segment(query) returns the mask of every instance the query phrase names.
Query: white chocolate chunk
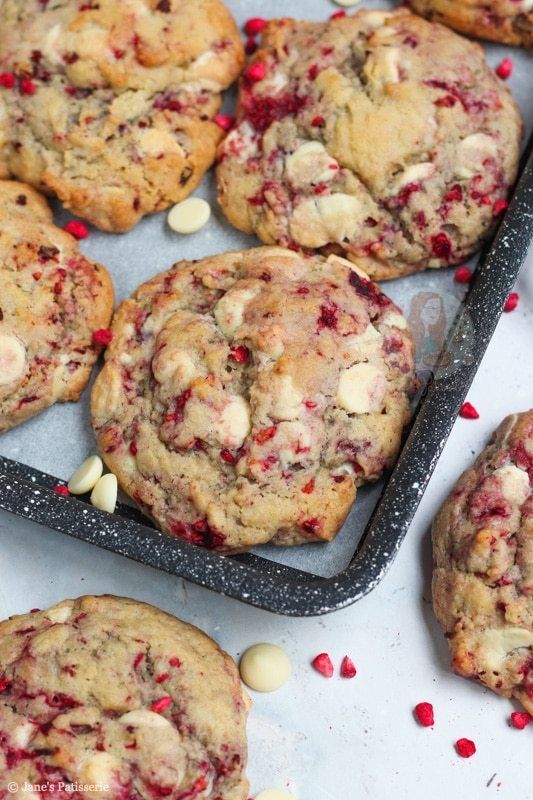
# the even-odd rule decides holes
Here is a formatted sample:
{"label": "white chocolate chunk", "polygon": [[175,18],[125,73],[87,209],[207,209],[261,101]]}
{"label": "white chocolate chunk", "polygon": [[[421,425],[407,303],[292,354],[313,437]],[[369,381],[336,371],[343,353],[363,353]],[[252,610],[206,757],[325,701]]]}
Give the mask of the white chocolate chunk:
{"label": "white chocolate chunk", "polygon": [[332,473],[333,476],[352,476],[356,473],[352,463],[348,462],[344,462],[335,469]]}
{"label": "white chocolate chunk", "polygon": [[297,150],[287,157],[285,161],[285,169],[288,180],[297,188],[305,188],[311,184],[324,183],[332,180],[338,170],[338,162],[331,157],[321,142],[309,141],[300,146]]}
{"label": "white chocolate chunk", "polygon": [[250,432],[251,427],[250,414],[250,410],[248,404],[244,398],[237,395],[229,397],[229,401],[223,410],[216,424],[216,434],[221,444],[230,449],[237,449],[241,447],[244,441]]}
{"label": "white chocolate chunk", "polygon": [[377,29],[382,27],[387,19],[390,17],[391,11],[386,11],[374,10],[372,11],[368,11],[364,16],[364,21],[370,28]]}
{"label": "white chocolate chunk", "polygon": [[109,513],[114,513],[116,506],[118,490],[118,483],[115,475],[109,473],[101,477],[97,482],[92,491],[90,499],[92,506]]}
{"label": "white chocolate chunk", "polygon": [[101,459],[98,455],[93,455],[84,461],[71,477],[68,484],[69,493],[76,495],[80,495],[88,492],[92,490],[102,475],[103,471],[103,463]]}
{"label": "white chocolate chunk", "polygon": [[38,725],[24,719],[20,721],[10,733],[11,743],[18,748],[26,748],[29,743],[38,730]]}
{"label": "white chocolate chunk", "polygon": [[277,690],[287,682],[291,675],[291,662],[286,652],[276,645],[265,643],[260,643],[249,648],[243,655],[239,665],[241,677],[245,684],[255,691],[264,692],[272,692]]}
{"label": "white chocolate chunk", "polygon": [[337,395],[337,404],[350,413],[367,413],[380,410],[386,390],[386,380],[384,374],[376,366],[366,363],[360,363],[352,366],[341,373]]}
{"label": "white chocolate chunk", "polygon": [[164,347],[153,360],[152,365],[154,376],[160,384],[164,384],[168,382],[172,379],[176,379],[178,386],[184,388],[188,386],[196,374],[196,367],[194,361],[186,352],[179,348]]}
{"label": "white chocolate chunk", "polygon": [[335,3],[340,6],[345,7],[349,7],[357,5],[360,1],[361,0],[334,0]]}
{"label": "white chocolate chunk", "polygon": [[369,59],[364,69],[370,80],[383,86],[390,84],[399,83],[401,74],[400,69],[400,65],[405,68],[406,61],[405,56],[399,48],[393,47],[387,47],[376,51],[373,57]]}
{"label": "white chocolate chunk", "polygon": [[334,254],[330,254],[327,259],[327,263],[333,264],[337,263],[342,266],[347,267],[364,279],[370,280],[368,273],[358,265],[353,262]]}
{"label": "white chocolate chunk", "polygon": [[497,670],[501,668],[501,663],[505,657],[517,649],[533,647],[533,632],[521,627],[513,626],[509,626],[496,629],[488,629],[477,634],[481,640],[480,646],[483,650],[489,668]]}
{"label": "white chocolate chunk", "polygon": [[275,418],[282,420],[292,420],[298,417],[302,409],[303,395],[295,386],[291,376],[287,375],[283,375],[275,381],[273,388],[273,397],[271,409],[271,415]]}
{"label": "white chocolate chunk", "polygon": [[200,198],[190,197],[185,200],[175,205],[168,214],[167,220],[169,227],[177,233],[186,234],[191,234],[197,232],[207,224],[211,215],[211,209],[208,202]]}
{"label": "white chocolate chunk", "polygon": [[308,198],[297,205],[293,211],[290,222],[290,228],[291,236],[294,241],[305,247],[315,248],[325,246],[329,241],[329,235],[319,212],[317,205],[316,200],[312,198]]}
{"label": "white chocolate chunk", "polygon": [[341,242],[352,237],[355,231],[357,223],[357,217],[360,207],[359,201],[353,196],[341,193],[337,193],[327,197],[322,197],[317,200],[317,206],[322,219],[330,237],[336,241]]}
{"label": "white chocolate chunk", "polygon": [[110,787],[114,776],[120,768],[120,764],[115,757],[106,752],[97,752],[92,755],[81,764],[80,771],[81,782],[97,786],[106,786]]}
{"label": "white chocolate chunk", "polygon": [[158,129],[148,129],[138,133],[138,137],[139,145],[145,155],[156,157],[165,154],[176,153],[183,154],[183,150],[177,141],[176,138],[166,131]]}
{"label": "white chocolate chunk", "polygon": [[243,322],[246,305],[259,293],[260,288],[254,289],[237,289],[227,292],[218,302],[215,307],[214,312],[215,319],[219,328],[224,335],[229,337],[233,335]]}
{"label": "white chocolate chunk", "polygon": [[8,334],[0,334],[0,386],[8,385],[20,380],[24,375],[26,371],[26,349],[20,340],[15,336]]}
{"label": "white chocolate chunk", "polygon": [[284,790],[274,789],[268,789],[261,792],[256,796],[255,800],[295,800],[294,796],[288,792]]}
{"label": "white chocolate chunk", "polygon": [[119,722],[127,726],[150,728],[165,728],[172,727],[172,723],[161,714],[145,709],[137,709],[124,714],[119,718]]}
{"label": "white chocolate chunk", "polygon": [[433,176],[436,169],[433,163],[429,162],[423,162],[412,165],[403,171],[396,179],[394,183],[394,192],[398,191],[403,187],[412,183],[419,183]]}
{"label": "white chocolate chunk", "polygon": [[60,624],[66,622],[70,618],[72,610],[70,605],[63,606],[56,606],[52,607],[46,611],[45,616],[46,618],[55,624]]}
{"label": "white chocolate chunk", "polygon": [[388,311],[384,316],[382,320],[383,324],[403,330],[407,329],[408,325],[406,320],[404,316],[398,312]]}
{"label": "white chocolate chunk", "polygon": [[529,494],[530,486],[528,474],[514,465],[510,464],[501,467],[494,471],[493,476],[499,479],[503,496],[510,503],[520,506],[524,503]]}
{"label": "white chocolate chunk", "polygon": [[465,178],[469,178],[484,171],[484,163],[487,158],[495,158],[498,152],[497,145],[494,139],[482,133],[477,133],[469,136],[462,140],[457,148],[457,153],[455,173],[458,177]]}

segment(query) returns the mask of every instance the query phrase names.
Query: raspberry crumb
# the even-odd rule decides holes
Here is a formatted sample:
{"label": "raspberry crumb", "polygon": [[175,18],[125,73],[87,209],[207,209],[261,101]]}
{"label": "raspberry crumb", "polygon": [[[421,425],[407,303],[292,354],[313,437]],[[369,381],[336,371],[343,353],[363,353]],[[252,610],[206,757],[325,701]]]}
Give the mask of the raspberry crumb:
{"label": "raspberry crumb", "polygon": [[465,266],[457,268],[454,277],[455,281],[460,284],[465,284],[470,282],[472,278],[472,273],[470,269]]}
{"label": "raspberry crumb", "polygon": [[509,58],[504,58],[496,68],[495,72],[501,79],[505,80],[510,77],[513,71],[514,66],[513,61]]}
{"label": "raspberry crumb", "polygon": [[466,738],[461,738],[455,743],[456,750],[459,755],[464,758],[468,758],[472,756],[476,751],[476,747],[474,742]]}
{"label": "raspberry crumb", "polygon": [[79,221],[75,220],[70,220],[64,227],[65,231],[79,240],[87,238],[89,234],[89,230],[87,226],[83,223]]}
{"label": "raspberry crumb", "polygon": [[517,307],[519,299],[518,293],[514,292],[509,295],[506,301],[504,307],[504,312],[510,312],[514,311]]}
{"label": "raspberry crumb", "polygon": [[165,696],[153,702],[151,706],[151,711],[157,713],[161,713],[168,709],[173,702],[171,696]]}
{"label": "raspberry crumb", "polygon": [[71,495],[66,485],[57,485],[53,487],[52,486],[52,491],[61,496],[67,497]]}
{"label": "raspberry crumb", "polygon": [[27,79],[23,79],[20,83],[20,90],[21,94],[27,95],[31,95],[35,94],[36,90],[36,86],[31,80]]}
{"label": "raspberry crumb", "polygon": [[330,20],[333,20],[343,18],[347,16],[347,12],[343,10],[341,10],[334,13],[330,16]]}
{"label": "raspberry crumb", "polygon": [[220,453],[220,458],[221,456],[222,461],[231,465],[235,465],[237,460],[235,456],[231,452],[230,450],[226,449],[222,449]]}
{"label": "raspberry crumb", "polygon": [[258,46],[257,43],[253,37],[249,37],[246,43],[245,47],[245,51],[247,55],[251,55],[256,52]]}
{"label": "raspberry crumb", "polygon": [[313,660],[312,665],[316,671],[317,671],[327,678],[331,678],[333,676],[334,670],[333,664],[330,657],[327,653],[320,654]]}
{"label": "raspberry crumb", "polygon": [[245,24],[244,27],[245,32],[250,36],[254,36],[262,32],[265,28],[267,24],[266,20],[263,18],[257,17],[249,19]]}
{"label": "raspberry crumb", "polygon": [[341,677],[348,679],[351,679],[355,677],[357,672],[355,665],[351,659],[347,656],[345,656],[342,661],[340,671]]}
{"label": "raspberry crumb", "polygon": [[479,414],[476,408],[469,402],[465,402],[462,406],[459,413],[460,416],[465,419],[479,419]]}
{"label": "raspberry crumb", "polygon": [[325,119],[322,115],[319,115],[315,116],[311,123],[312,127],[322,127],[325,123]]}
{"label": "raspberry crumb", "polygon": [[217,114],[214,118],[215,123],[225,131],[229,131],[232,126],[233,122],[233,117],[228,114]]}
{"label": "raspberry crumb", "polygon": [[106,346],[109,345],[113,338],[113,332],[107,329],[99,329],[101,330],[94,331],[92,335],[92,340],[94,344]]}
{"label": "raspberry crumb", "polygon": [[277,431],[277,426],[270,426],[272,427],[265,428],[258,431],[254,437],[255,442],[260,445],[264,444],[275,436]]}
{"label": "raspberry crumb", "polygon": [[15,86],[16,80],[14,73],[5,72],[5,73],[0,74],[0,86],[7,88],[12,88]]}
{"label": "raspberry crumb", "polygon": [[508,203],[504,200],[497,200],[493,206],[493,216],[496,217],[500,216],[508,207]]}
{"label": "raspberry crumb", "polygon": [[246,362],[249,356],[249,351],[247,347],[240,345],[242,346],[237,346],[231,349],[230,356],[234,361],[238,363],[242,363]]}
{"label": "raspberry crumb", "polygon": [[434,725],[434,713],[433,704],[426,702],[421,702],[416,705],[414,709],[414,713],[415,717],[420,724],[425,727],[430,727]]}
{"label": "raspberry crumb", "polygon": [[245,74],[248,79],[253,82],[259,82],[263,80],[266,75],[266,65],[260,62],[257,62],[250,65],[247,69]]}
{"label": "raspberry crumb", "polygon": [[512,726],[520,730],[522,730],[528,725],[533,722],[533,716],[526,712],[512,712],[510,719]]}
{"label": "raspberry crumb", "polygon": [[159,684],[167,680],[170,676],[171,675],[167,672],[166,672],[156,676],[155,681]]}
{"label": "raspberry crumb", "polygon": [[431,244],[434,255],[438,258],[445,260],[449,260],[452,252],[452,244],[447,234],[442,231],[432,237],[431,238]]}
{"label": "raspberry crumb", "polygon": [[305,485],[301,490],[303,494],[310,494],[314,491],[315,485],[315,481],[312,477]]}

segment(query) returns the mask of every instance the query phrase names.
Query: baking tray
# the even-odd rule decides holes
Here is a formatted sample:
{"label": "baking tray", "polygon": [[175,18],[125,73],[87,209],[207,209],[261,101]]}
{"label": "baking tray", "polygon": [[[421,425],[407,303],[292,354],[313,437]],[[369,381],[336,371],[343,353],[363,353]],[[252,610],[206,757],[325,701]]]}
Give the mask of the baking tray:
{"label": "baking tray", "polygon": [[[416,408],[410,432],[394,470],[388,478],[361,490],[344,527],[333,543],[287,548],[262,547],[251,553],[227,558],[159,533],[139,511],[122,501],[113,516],[95,509],[85,500],[60,497],[50,489],[65,480],[94,447],[88,412],[88,391],[80,405],[57,406],[0,437],[0,508],[4,510],[262,608],[281,614],[309,616],[327,613],[352,604],[373,589],[385,575],[401,545],[463,401],[499,319],[503,305],[513,285],[533,237],[533,136],[522,162],[520,177],[512,201],[491,243],[485,248],[466,298],[453,280],[453,270],[430,271],[385,284],[385,291],[404,309],[423,293],[444,298],[449,326],[436,368],[423,369],[424,389]],[[137,285],[180,258],[193,258],[228,249],[257,245],[257,241],[231,229],[213,205],[214,217],[205,231],[184,241],[166,231],[163,214],[144,220],[126,237],[114,237],[96,232],[82,245],[87,255],[106,264],[112,274],[119,300],[128,295]],[[325,0],[316,0],[312,10],[301,0],[292,12],[301,17],[325,18],[332,6]],[[529,92],[528,56],[521,53],[523,80],[512,89],[524,108]],[[244,0],[226,0],[240,21],[253,14],[255,4]],[[211,174],[196,193],[213,202],[214,188]],[[509,52],[506,48],[488,46],[494,64]],[[282,13],[283,0],[272,0],[271,16]],[[67,217],[56,205],[56,220],[61,224]],[[533,120],[526,115],[527,128]]]}

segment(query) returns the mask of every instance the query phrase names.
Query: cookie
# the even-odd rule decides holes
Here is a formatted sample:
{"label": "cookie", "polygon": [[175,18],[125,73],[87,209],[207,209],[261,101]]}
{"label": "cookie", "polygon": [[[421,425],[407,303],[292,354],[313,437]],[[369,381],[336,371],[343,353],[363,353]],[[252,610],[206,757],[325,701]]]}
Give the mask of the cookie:
{"label": "cookie", "polygon": [[465,261],[491,232],[517,171],[522,120],[508,89],[485,62],[482,47],[402,9],[391,11],[362,10],[351,17],[339,18],[320,24],[283,19],[270,22],[263,35],[262,45],[243,74],[237,122],[218,152],[218,198],[229,221],[243,232],[255,232],[265,242],[306,249],[318,249],[358,260],[373,278],[390,278],[432,267],[441,267]]}
{"label": "cookie", "polygon": [[339,257],[307,256],[279,248],[262,248],[213,256],[194,263],[181,262],[139,288],[118,310],[113,325],[114,339],[106,354],[106,364],[92,391],[93,422],[101,455],[122,486],[161,529],[174,536],[227,554],[269,542],[282,545],[331,540],[340,528],[355,497],[356,486],[379,477],[394,461],[409,414],[409,398],[415,385],[412,338],[398,309],[360,269]]}
{"label": "cookie", "polygon": [[85,258],[79,251],[77,240],[52,224],[51,212],[44,198],[29,186],[16,182],[0,181],[0,433],[36,414],[56,402],[78,400],[89,379],[100,349],[92,338],[94,332],[108,327],[112,316],[114,300],[111,279],[103,267]]}
{"label": "cookie", "polygon": [[497,693],[518,699],[529,712],[533,711],[533,410],[506,418],[495,433],[489,445],[470,469],[465,472],[438,514],[433,527],[434,558],[433,595],[435,612],[446,632],[455,670],[462,675],[475,678]]}
{"label": "cookie", "polygon": [[2,33],[0,44],[0,173],[10,174],[60,198],[65,206],[105,231],[127,232],[146,214],[159,211],[186,197],[194,190],[213,161],[224,130],[213,121],[221,105],[221,92],[235,80],[243,63],[242,42],[231,15],[219,0],[105,0],[82,4],[64,0],[6,0],[2,4]]}
{"label": "cookie", "polygon": [[0,789],[14,783],[22,787],[25,783],[49,787],[43,793],[64,800],[85,800],[168,797],[172,800],[246,800],[248,785],[244,772],[247,758],[246,721],[248,704],[234,662],[203,632],[150,605],[124,598],[87,596],[74,600],[65,600],[47,610],[16,616],[0,624],[0,725],[2,732],[0,752]]}
{"label": "cookie", "polygon": [[491,0],[484,2],[477,0],[409,0],[410,5],[416,12],[433,21],[441,23],[465,34],[502,43],[533,48],[533,9],[530,0]]}

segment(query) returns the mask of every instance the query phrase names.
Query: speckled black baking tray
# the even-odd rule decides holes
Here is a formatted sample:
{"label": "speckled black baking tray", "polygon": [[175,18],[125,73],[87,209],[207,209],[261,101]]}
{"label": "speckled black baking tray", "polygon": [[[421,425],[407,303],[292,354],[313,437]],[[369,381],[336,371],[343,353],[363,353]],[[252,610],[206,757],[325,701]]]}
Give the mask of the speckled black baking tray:
{"label": "speckled black baking tray", "polygon": [[482,255],[468,294],[452,326],[436,368],[417,407],[410,433],[348,567],[334,577],[324,578],[283,565],[254,554],[225,557],[168,536],[156,530],[136,509],[119,503],[114,516],[100,511],[78,499],[61,497],[50,489],[59,482],[57,478],[0,455],[0,508],[49,527],[275,613],[297,616],[309,616],[327,613],[352,604],[373,589],[380,581],[393,561],[405,536],[461,406],[497,324],[507,297],[514,284],[533,237],[533,139],[532,135],[512,201],[493,239]]}

